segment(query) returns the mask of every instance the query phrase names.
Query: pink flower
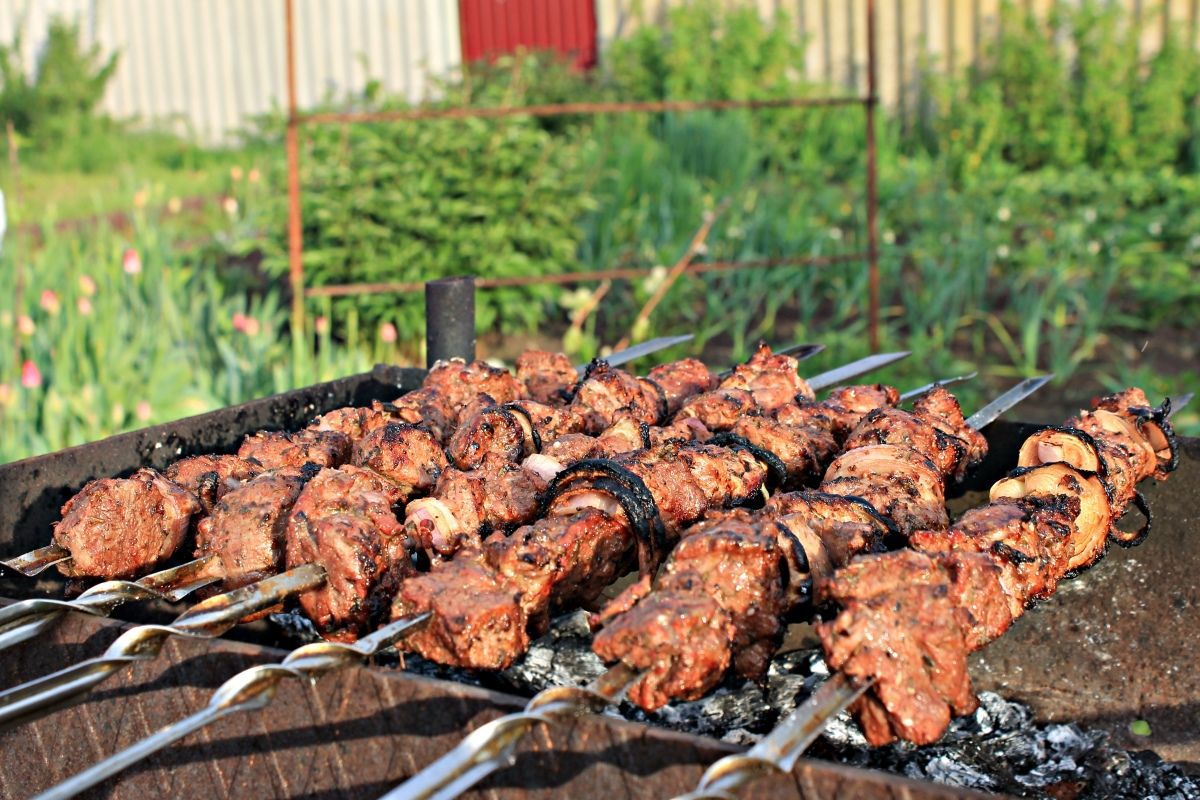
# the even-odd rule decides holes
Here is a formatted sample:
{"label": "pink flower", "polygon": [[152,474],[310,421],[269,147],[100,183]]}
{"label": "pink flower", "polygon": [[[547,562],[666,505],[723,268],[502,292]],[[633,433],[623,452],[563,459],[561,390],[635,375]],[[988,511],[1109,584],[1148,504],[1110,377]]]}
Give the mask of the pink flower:
{"label": "pink flower", "polygon": [[124,251],[122,262],[122,266],[125,273],[131,275],[135,275],[141,273],[143,267],[141,258],[137,250],[130,248]]}
{"label": "pink flower", "polygon": [[243,169],[239,166],[235,165],[230,168],[230,176],[233,181],[239,181],[243,176]]}
{"label": "pink flower", "polygon": [[388,322],[381,325],[379,335],[383,342],[388,343],[393,343],[397,340],[398,336],[397,330],[393,323]]}
{"label": "pink flower", "polygon": [[22,386],[28,389],[33,389],[39,387],[42,382],[42,376],[36,364],[31,360],[26,360],[23,365],[21,379]]}
{"label": "pink flower", "polygon": [[40,305],[43,310],[52,315],[56,315],[60,309],[61,305],[58,296],[51,289],[45,289],[40,296]]}
{"label": "pink flower", "polygon": [[144,400],[139,402],[136,408],[136,415],[139,420],[144,421],[149,421],[152,414],[152,409],[150,403]]}
{"label": "pink flower", "polygon": [[248,174],[248,180],[252,183],[258,183],[260,179],[260,170],[256,167],[250,170]]}
{"label": "pink flower", "polygon": [[252,317],[246,317],[245,320],[243,331],[247,336],[253,337],[258,335],[260,331],[260,324],[258,320]]}
{"label": "pink flower", "polygon": [[239,312],[235,312],[232,318],[232,322],[233,326],[236,331],[243,331],[246,325],[247,317],[243,314]]}
{"label": "pink flower", "polygon": [[84,316],[89,316],[92,311],[92,306],[89,299],[86,297],[79,297],[77,300],[77,308],[79,313]]}
{"label": "pink flower", "polygon": [[17,329],[19,333],[25,336],[32,336],[36,328],[32,318],[24,314],[20,314],[17,319]]}
{"label": "pink flower", "polygon": [[314,323],[315,331],[319,334],[323,335],[329,332],[330,329],[328,317],[322,316],[317,316]]}
{"label": "pink flower", "polygon": [[82,274],[79,278],[79,286],[84,295],[89,296],[93,296],[97,290],[97,286],[94,280],[87,274]]}

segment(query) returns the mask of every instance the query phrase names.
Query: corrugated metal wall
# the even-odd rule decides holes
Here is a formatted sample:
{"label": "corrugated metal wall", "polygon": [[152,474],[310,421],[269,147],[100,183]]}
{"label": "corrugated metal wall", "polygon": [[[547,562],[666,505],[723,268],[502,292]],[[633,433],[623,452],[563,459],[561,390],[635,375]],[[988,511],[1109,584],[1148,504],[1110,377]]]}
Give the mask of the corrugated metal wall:
{"label": "corrugated metal wall", "polygon": [[[117,117],[168,120],[210,141],[220,140],[247,117],[286,104],[284,0],[0,0],[0,42],[11,42],[19,26],[26,31],[23,47],[26,64],[32,69],[52,15],[78,19],[84,41],[99,43],[106,52],[121,51],[121,63],[105,99],[105,109]],[[295,0],[297,35],[297,87],[301,107],[310,107],[326,96],[362,90],[368,78],[379,79],[387,90],[418,102],[429,90],[428,74],[443,77],[453,74],[460,62],[459,22],[455,0]]]}
{"label": "corrugated metal wall", "polygon": [[597,42],[594,0],[458,0],[464,59],[471,62],[498,54],[515,52],[519,48],[531,50],[554,50],[571,56],[577,69],[595,66]]}

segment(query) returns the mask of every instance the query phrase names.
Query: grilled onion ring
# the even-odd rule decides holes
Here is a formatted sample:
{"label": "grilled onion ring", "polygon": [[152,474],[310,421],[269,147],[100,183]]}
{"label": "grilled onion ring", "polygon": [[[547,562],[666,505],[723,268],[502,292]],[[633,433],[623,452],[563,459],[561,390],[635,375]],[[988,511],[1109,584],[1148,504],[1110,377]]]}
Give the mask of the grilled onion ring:
{"label": "grilled onion ring", "polygon": [[773,493],[787,481],[787,472],[785,464],[779,456],[770,451],[751,443],[746,438],[727,432],[717,434],[709,438],[705,443],[710,445],[723,447],[733,450],[742,450],[747,452],[767,467],[769,476],[772,480],[767,487],[768,491]]}

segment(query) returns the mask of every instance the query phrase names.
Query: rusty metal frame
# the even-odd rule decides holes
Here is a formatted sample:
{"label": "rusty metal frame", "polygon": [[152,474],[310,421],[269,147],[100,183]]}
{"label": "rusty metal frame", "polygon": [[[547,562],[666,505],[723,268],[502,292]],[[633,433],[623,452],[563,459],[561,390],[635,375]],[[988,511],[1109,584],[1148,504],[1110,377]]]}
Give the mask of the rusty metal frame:
{"label": "rusty metal frame", "polygon": [[[493,118],[513,116],[547,116],[567,114],[613,114],[682,111],[814,107],[863,106],[866,124],[866,176],[867,252],[825,257],[746,260],[693,265],[688,273],[790,265],[813,266],[866,260],[868,267],[868,334],[871,351],[879,350],[880,284],[878,234],[878,176],[876,134],[876,112],[878,104],[876,80],[875,0],[866,0],[867,29],[867,95],[842,97],[739,100],[569,103],[497,108],[418,109],[403,111],[299,114],[296,97],[294,0],[285,0],[288,103],[286,142],[288,166],[288,243],[293,331],[304,331],[305,320],[304,298],[381,293],[404,293],[424,290],[424,283],[370,283],[306,288],[303,263],[302,221],[299,166],[299,129],[301,125],[440,119]],[[479,288],[587,282],[608,279],[631,279],[649,275],[650,269],[615,269],[542,276],[476,280]],[[293,335],[293,342],[299,347],[300,338]]]}

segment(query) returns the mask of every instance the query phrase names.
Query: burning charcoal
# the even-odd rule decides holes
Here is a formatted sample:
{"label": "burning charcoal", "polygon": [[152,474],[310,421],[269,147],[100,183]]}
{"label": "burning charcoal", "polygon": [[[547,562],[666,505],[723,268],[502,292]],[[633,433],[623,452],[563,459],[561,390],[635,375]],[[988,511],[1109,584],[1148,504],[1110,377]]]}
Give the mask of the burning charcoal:
{"label": "burning charcoal", "polygon": [[996,783],[992,778],[983,772],[968,765],[951,759],[945,756],[937,756],[929,761],[924,768],[924,778],[940,783],[955,786],[978,789],[991,789],[995,787]]}

